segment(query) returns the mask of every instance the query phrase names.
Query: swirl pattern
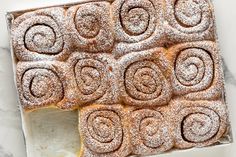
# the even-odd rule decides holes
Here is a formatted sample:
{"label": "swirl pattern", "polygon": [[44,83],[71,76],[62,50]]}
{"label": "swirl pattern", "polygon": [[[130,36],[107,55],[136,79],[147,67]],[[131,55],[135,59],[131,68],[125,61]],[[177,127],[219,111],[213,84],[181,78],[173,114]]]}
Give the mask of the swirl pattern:
{"label": "swirl pattern", "polygon": [[[216,134],[219,128],[220,123],[219,116],[213,111],[207,109],[201,108],[190,108],[192,109],[187,109],[184,111],[181,112],[188,112],[188,113],[182,122],[182,127],[183,139],[184,137],[187,141],[196,143],[201,142],[207,141],[208,140]],[[195,112],[196,113],[189,114],[190,110],[194,110]],[[204,111],[204,113],[202,113],[200,112]]]}
{"label": "swirl pattern", "polygon": [[[178,56],[176,60],[175,69],[175,74],[178,80],[182,85],[187,86],[192,86],[196,85],[198,86],[199,82],[202,82],[206,84],[202,85],[203,87],[208,86],[209,86],[213,79],[213,71],[214,73],[213,66],[213,62],[210,55],[205,51],[201,49],[197,48],[188,48],[190,49],[183,50]],[[205,73],[209,75],[206,76]]]}
{"label": "swirl pattern", "polygon": [[[113,73],[109,70],[112,69],[112,63],[111,65],[112,59],[108,56],[110,55],[101,55],[86,53],[74,53],[70,58],[68,62],[73,70],[73,75],[75,79],[77,86],[77,91],[80,103],[83,104],[94,102],[101,103],[111,102],[113,101],[109,99],[113,99],[111,95],[113,94],[113,93],[109,87],[112,82],[112,80],[108,79],[113,77]],[[114,86],[113,84],[114,88],[115,90],[115,84]]]}
{"label": "swirl pattern", "polygon": [[108,106],[96,105],[95,104],[96,108],[92,107],[87,107],[83,109],[80,114],[80,126],[81,135],[84,140],[85,147],[84,149],[83,156],[98,156],[103,154],[109,156],[119,156],[124,157],[128,155],[130,151],[127,137],[127,133],[126,127],[124,121],[124,114],[122,107],[118,105]]}
{"label": "swirl pattern", "polygon": [[165,120],[161,112],[155,110],[147,109],[141,109],[139,110],[133,111],[131,115],[131,129],[130,127],[131,133],[131,142],[133,146],[133,153],[139,155],[149,155],[166,151],[172,148],[173,146],[173,140],[171,136],[169,131],[171,130],[168,124]]}
{"label": "swirl pattern", "polygon": [[114,12],[114,20],[115,36],[117,40],[122,42],[115,46],[114,53],[117,53],[117,55],[128,53],[131,51],[135,51],[142,50],[154,47],[158,45],[159,47],[161,37],[163,34],[163,30],[161,27],[162,23],[160,22],[163,17],[162,9],[160,9],[162,5],[161,1],[149,0],[117,0],[112,5]]}
{"label": "swirl pattern", "polygon": [[89,3],[83,4],[69,8],[67,12],[67,18],[69,30],[71,31],[69,37],[68,35],[68,40],[75,44],[73,46],[84,51],[95,52],[110,52],[112,47],[113,47],[113,36],[111,28],[112,28],[111,23],[109,7],[110,4],[106,2],[92,2],[94,3]]}
{"label": "swirl pattern", "polygon": [[[128,104],[140,106],[153,106],[162,105],[166,104],[171,97],[171,92],[170,85],[163,73],[160,69],[165,69],[162,65],[169,67],[166,63],[159,62],[163,56],[161,54],[157,54],[161,56],[155,56],[159,50],[152,50],[145,52],[140,52],[143,54],[135,53],[137,54],[131,53],[130,55],[132,55],[133,59],[127,62],[126,58],[122,58],[125,60],[121,60],[119,64],[123,66],[123,74],[122,78],[125,78],[122,82],[122,89],[121,93],[124,101]],[[125,56],[129,59],[129,55]]]}
{"label": "swirl pattern", "polygon": [[173,87],[176,95],[188,95],[185,97],[192,99],[212,99],[217,97],[220,95],[222,88],[222,73],[220,70],[218,54],[216,47],[210,41],[208,44],[192,43],[185,44],[179,45],[169,51],[174,54],[173,61],[172,59],[173,67]]}
{"label": "swirl pattern", "polygon": [[[127,0],[129,1],[119,1],[117,5],[115,1],[114,7],[118,7],[118,14],[120,18],[116,22],[119,27],[117,34],[120,34],[124,36],[122,40],[126,40],[130,42],[135,42],[146,39],[147,38],[155,31],[156,22],[155,11],[155,7],[152,1],[148,0],[140,0],[136,1],[132,0]],[[113,16],[116,16],[116,12],[115,15]]]}
{"label": "swirl pattern", "polygon": [[15,51],[16,55],[19,60],[27,61],[36,60],[63,60],[68,57],[69,54],[67,44],[64,39],[62,32],[62,26],[64,25],[63,21],[64,13],[64,9],[60,8],[53,8],[47,9],[38,10],[34,12],[26,13],[17,18],[14,22],[12,29],[13,47]]}
{"label": "swirl pattern", "polygon": [[[178,34],[177,36],[178,40],[181,39],[187,41],[185,40],[192,39],[190,40],[201,38],[205,39],[209,39],[212,37],[213,17],[211,10],[211,4],[207,1],[209,0],[166,0],[167,7],[166,19],[171,27],[171,31],[173,35],[173,32]],[[172,35],[173,38],[177,38],[176,37]]]}
{"label": "swirl pattern", "polygon": [[57,103],[63,99],[64,95],[64,90],[63,83],[57,71],[54,67],[49,64],[45,66],[45,64],[39,65],[41,64],[36,64],[32,63],[32,65],[27,64],[23,63],[19,63],[17,67],[18,69],[17,79],[17,83],[21,101],[24,108],[27,109],[33,109],[37,107],[42,107],[52,105]]}
{"label": "swirl pattern", "polygon": [[175,120],[172,124],[177,124],[176,129],[176,143],[177,147],[182,148],[188,148],[196,146],[207,146],[213,144],[218,141],[218,140],[223,134],[226,130],[227,118],[225,111],[225,106],[221,103],[223,102],[193,101],[194,102],[188,101],[177,101],[172,104],[170,104],[174,112],[172,116],[175,116]]}

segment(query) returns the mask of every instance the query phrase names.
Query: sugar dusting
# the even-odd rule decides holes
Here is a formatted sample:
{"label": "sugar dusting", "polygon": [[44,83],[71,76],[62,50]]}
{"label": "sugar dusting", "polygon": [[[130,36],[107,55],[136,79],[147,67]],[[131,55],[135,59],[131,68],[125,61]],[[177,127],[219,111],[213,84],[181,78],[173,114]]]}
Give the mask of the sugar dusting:
{"label": "sugar dusting", "polygon": [[12,28],[11,34],[14,52],[18,60],[17,67],[17,85],[22,106],[27,110],[33,110],[44,107],[57,107],[64,110],[80,109],[79,118],[80,122],[79,129],[82,139],[80,156],[123,157],[131,155],[147,155],[161,153],[174,148],[186,148],[208,146],[216,143],[226,131],[228,123],[225,104],[222,100],[223,84],[223,76],[221,68],[219,53],[214,32],[214,20],[212,14],[211,3],[207,0],[114,0],[116,1],[92,2],[75,5],[68,8],[58,7],[47,8],[25,13],[15,19]]}

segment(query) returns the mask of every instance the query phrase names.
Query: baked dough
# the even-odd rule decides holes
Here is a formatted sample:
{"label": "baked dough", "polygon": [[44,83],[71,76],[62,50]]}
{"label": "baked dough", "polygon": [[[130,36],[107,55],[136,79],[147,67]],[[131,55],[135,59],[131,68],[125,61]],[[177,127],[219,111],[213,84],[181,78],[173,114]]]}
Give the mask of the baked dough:
{"label": "baked dough", "polygon": [[81,138],[79,157],[124,157],[132,155],[149,155],[162,153],[174,149],[183,149],[195,147],[202,147],[217,144],[223,138],[230,135],[228,115],[225,99],[223,74],[215,27],[212,3],[208,0],[102,0],[100,1],[88,1],[79,3],[12,13],[11,34],[11,40],[14,60],[16,64],[16,79],[20,102],[24,111],[31,111],[39,109],[52,107],[61,109],[62,111],[79,109],[79,131]]}

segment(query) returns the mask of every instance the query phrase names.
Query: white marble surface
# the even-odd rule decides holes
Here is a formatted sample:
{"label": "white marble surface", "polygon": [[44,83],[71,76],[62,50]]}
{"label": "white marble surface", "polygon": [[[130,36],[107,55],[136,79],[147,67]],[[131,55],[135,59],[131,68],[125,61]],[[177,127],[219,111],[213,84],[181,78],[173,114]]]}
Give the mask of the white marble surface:
{"label": "white marble surface", "polygon": [[[31,7],[45,6],[47,5],[58,4],[59,0],[39,0],[35,1],[25,0],[1,0],[0,3],[0,69],[0,157],[26,157],[24,140],[22,132],[20,115],[17,102],[16,91],[14,84],[10,52],[9,53],[8,35],[5,20],[5,16],[6,12],[18,9],[25,9]],[[233,134],[236,135],[236,95],[236,62],[234,61],[236,56],[235,50],[236,42],[235,38],[236,36],[236,9],[234,8],[236,5],[236,0],[213,0],[215,7],[215,12],[217,20],[217,30],[219,37],[221,50],[225,63],[226,88],[228,105],[230,112],[230,118],[232,122],[232,126]],[[236,142],[234,144],[201,149],[197,149],[191,150],[174,152],[169,154],[161,155],[159,157],[197,157],[201,156],[210,157],[235,157]],[[67,2],[77,2],[74,0],[60,0],[60,3]]]}

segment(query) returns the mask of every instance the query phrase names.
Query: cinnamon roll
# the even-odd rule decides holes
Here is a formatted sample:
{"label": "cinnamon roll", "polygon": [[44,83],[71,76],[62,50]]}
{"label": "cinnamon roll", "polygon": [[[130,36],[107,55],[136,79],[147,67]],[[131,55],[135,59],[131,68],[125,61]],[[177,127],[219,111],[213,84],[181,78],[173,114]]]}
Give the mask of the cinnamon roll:
{"label": "cinnamon roll", "polygon": [[172,135],[172,131],[173,131],[167,117],[165,117],[167,114],[165,110],[168,109],[163,107],[156,110],[152,109],[146,109],[144,108],[131,111],[130,125],[131,141],[133,153],[137,155],[150,155],[158,153],[161,153],[171,149],[172,148],[174,144]]}
{"label": "cinnamon roll", "polygon": [[211,2],[208,0],[165,0],[166,7],[165,15],[165,19],[168,23],[165,23],[166,31],[166,33],[168,40],[176,44],[177,43],[188,41],[192,41],[207,40],[215,39],[214,24],[213,16],[212,12],[213,8]]}
{"label": "cinnamon roll", "polygon": [[158,106],[167,104],[171,98],[172,94],[172,90],[170,84],[168,80],[169,71],[169,65],[167,60],[164,56],[165,50],[157,48],[158,49],[147,50],[149,51],[136,52],[130,53],[124,56],[118,61],[120,72],[119,82],[120,86],[120,96],[122,100],[125,104],[129,105],[142,106]]}
{"label": "cinnamon roll", "polygon": [[112,47],[114,42],[113,37],[113,33],[111,24],[110,11],[110,4],[107,2],[91,2],[87,3],[81,4],[74,6],[73,6],[67,10],[67,25],[69,33],[66,39],[70,41],[72,46],[77,49],[82,51],[95,52],[111,52]]}
{"label": "cinnamon roll", "polygon": [[128,128],[127,123],[127,119],[128,115],[127,114],[121,105],[97,105],[93,104],[90,106],[82,108],[79,114],[79,128],[83,144],[81,149],[82,151],[80,156],[83,157],[89,157],[87,156],[94,157],[124,157],[128,156],[131,152],[129,141]]}
{"label": "cinnamon roll", "polygon": [[54,8],[42,9],[30,12],[25,13],[15,19],[11,28],[11,35],[13,48],[15,53],[18,60],[23,61],[28,61],[49,60],[65,60],[71,52],[68,49],[68,42],[64,38],[63,28],[65,20],[64,15],[65,10],[62,8],[56,7]]}
{"label": "cinnamon roll", "polygon": [[163,1],[149,0],[117,0],[112,3],[112,7],[114,23],[114,29],[115,37],[119,42],[114,48],[113,53],[117,56],[121,56],[130,52],[131,51],[136,51],[148,49],[156,47],[161,45],[164,34],[163,21]]}
{"label": "cinnamon roll", "polygon": [[175,146],[178,148],[182,148],[201,147],[208,146],[217,143],[224,134],[226,132],[228,123],[227,110],[225,104],[221,101],[198,101],[178,100],[174,100],[170,102],[170,107],[172,111],[172,117],[169,118],[173,120],[173,123],[175,130],[175,142],[176,140]]}
{"label": "cinnamon roll", "polygon": [[68,76],[65,76],[66,70],[64,63],[52,61],[43,62],[41,61],[39,62],[19,62],[17,65],[17,71],[16,75],[18,91],[20,100],[22,105],[24,109],[30,110],[38,108],[54,106],[55,108],[56,106],[61,107],[57,104],[64,100],[62,109],[72,109],[76,108],[76,101],[72,96],[74,92],[72,86],[72,84]]}
{"label": "cinnamon roll", "polygon": [[115,65],[115,61],[113,57],[111,55],[107,54],[93,54],[89,53],[75,52],[70,57],[67,62],[68,63],[73,74],[73,77],[70,79],[74,79],[76,83],[76,88],[79,101],[81,105],[94,103],[111,104],[116,102],[118,98],[117,97],[117,86],[116,77],[114,69]]}
{"label": "cinnamon roll", "polygon": [[198,42],[180,44],[173,47],[168,50],[169,56],[172,66],[173,71],[172,74],[172,83],[174,94],[183,96],[188,99],[195,100],[214,100],[222,96],[223,90],[223,74],[221,66],[221,61],[219,55],[219,50],[214,42],[206,41]]}

